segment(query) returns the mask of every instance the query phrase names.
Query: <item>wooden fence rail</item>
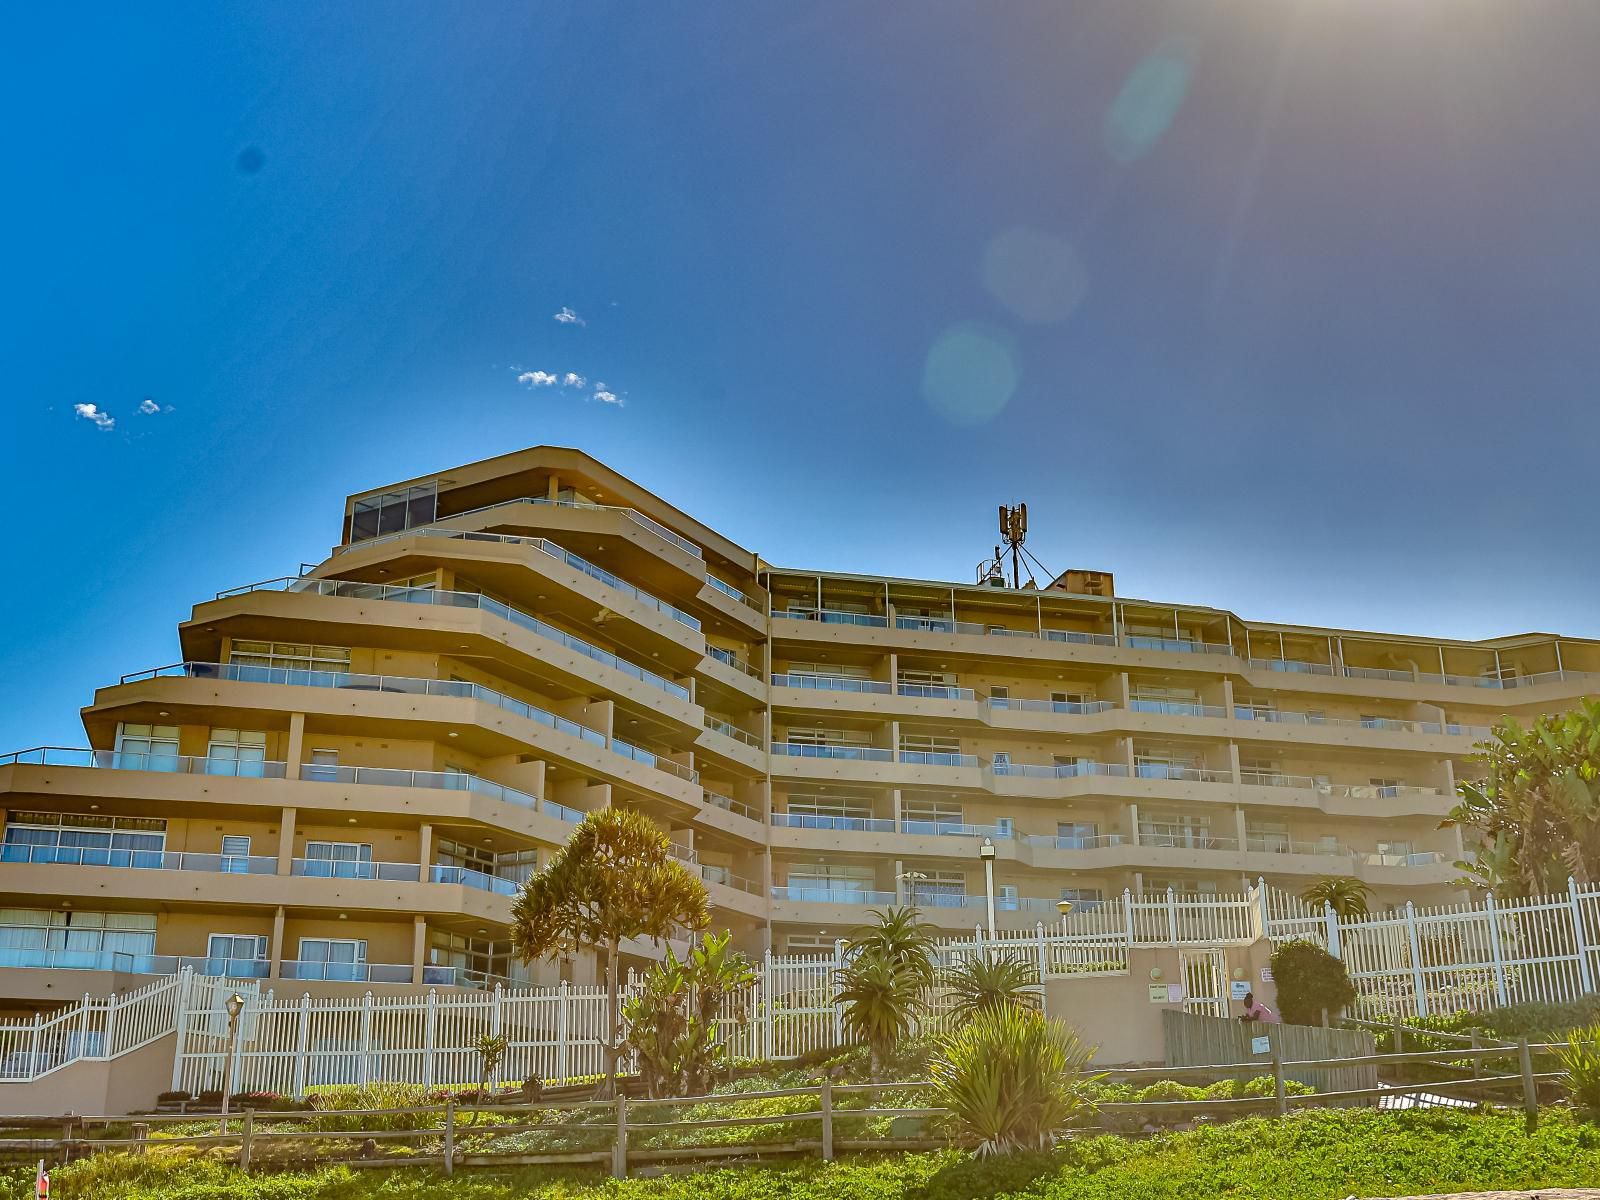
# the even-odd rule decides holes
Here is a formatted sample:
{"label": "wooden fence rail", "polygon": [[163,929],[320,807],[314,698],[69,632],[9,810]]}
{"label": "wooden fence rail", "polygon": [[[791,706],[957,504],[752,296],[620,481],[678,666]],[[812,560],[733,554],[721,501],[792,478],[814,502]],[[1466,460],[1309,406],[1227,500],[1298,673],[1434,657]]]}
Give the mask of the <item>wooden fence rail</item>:
{"label": "wooden fence rail", "polygon": [[[154,1129],[210,1121],[191,1114],[153,1114],[138,1116],[49,1116],[4,1118],[12,1126],[61,1130],[60,1138],[0,1139],[0,1149],[66,1157],[117,1150],[143,1155],[158,1147],[222,1148],[234,1150],[241,1169],[260,1164],[263,1150],[310,1141],[309,1161],[329,1161],[329,1142],[414,1142],[421,1151],[437,1142],[437,1151],[401,1157],[366,1156],[338,1161],[351,1166],[439,1166],[449,1175],[459,1166],[607,1165],[619,1179],[633,1166],[749,1155],[817,1155],[830,1161],[840,1149],[934,1149],[952,1144],[951,1136],[932,1132],[889,1138],[839,1138],[838,1121],[883,1118],[928,1121],[952,1115],[941,1106],[869,1104],[863,1108],[839,1107],[839,1100],[853,1095],[919,1091],[932,1087],[929,1081],[842,1085],[826,1079],[811,1087],[681,1097],[522,1103],[484,1109],[505,1120],[489,1126],[463,1122],[463,1109],[455,1103],[386,1109],[272,1112],[247,1109],[229,1119],[218,1118],[216,1131],[151,1136]],[[1187,1076],[1259,1076],[1266,1067],[1276,1083],[1273,1096],[1099,1104],[1096,1110],[1107,1117],[1171,1116],[1181,1120],[1206,1120],[1258,1111],[1285,1116],[1293,1109],[1366,1103],[1391,1097],[1515,1097],[1536,1118],[1539,1085],[1563,1081],[1564,1073],[1532,1070],[1533,1056],[1560,1048],[1549,1044],[1498,1045],[1320,1059],[1285,1059],[1276,1037],[1270,1060],[1166,1067],[1113,1069],[1103,1073],[1110,1080],[1132,1083]],[[1287,1095],[1284,1080],[1299,1073],[1349,1071],[1423,1065],[1447,1066],[1505,1058],[1515,1053],[1519,1067],[1515,1074],[1342,1088],[1309,1095]],[[604,1123],[564,1127],[610,1141],[591,1149],[533,1152],[462,1149],[463,1134],[494,1141],[517,1134],[561,1128],[543,1122],[545,1113],[609,1113]],[[816,1136],[729,1145],[659,1147],[633,1144],[630,1139],[658,1133],[772,1126],[815,1126]],[[685,1119],[672,1112],[651,1121],[652,1110],[772,1100],[816,1100],[794,1113]],[[332,1119],[360,1124],[358,1129],[314,1129],[307,1126]],[[364,1128],[375,1123],[388,1126],[400,1118],[413,1119],[403,1128]]]}

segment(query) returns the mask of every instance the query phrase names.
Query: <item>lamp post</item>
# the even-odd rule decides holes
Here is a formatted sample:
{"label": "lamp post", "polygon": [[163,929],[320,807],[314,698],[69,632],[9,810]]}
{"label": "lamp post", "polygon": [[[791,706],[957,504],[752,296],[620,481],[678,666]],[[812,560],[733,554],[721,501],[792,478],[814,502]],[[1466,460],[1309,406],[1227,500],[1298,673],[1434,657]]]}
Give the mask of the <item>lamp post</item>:
{"label": "lamp post", "polygon": [[987,909],[987,926],[989,938],[993,940],[995,936],[995,907],[994,862],[996,855],[996,849],[992,838],[985,837],[980,846],[980,857],[984,863]]}
{"label": "lamp post", "polygon": [[239,1019],[245,1005],[245,998],[235,991],[225,1003],[228,1019],[227,1056],[224,1075],[224,1086],[221,1102],[219,1134],[226,1135],[230,1101],[234,1086],[234,1073],[239,1031]]}
{"label": "lamp post", "polygon": [[917,909],[916,885],[927,878],[925,873],[915,870],[909,870],[898,873],[895,880],[902,885],[904,896],[912,909]]}

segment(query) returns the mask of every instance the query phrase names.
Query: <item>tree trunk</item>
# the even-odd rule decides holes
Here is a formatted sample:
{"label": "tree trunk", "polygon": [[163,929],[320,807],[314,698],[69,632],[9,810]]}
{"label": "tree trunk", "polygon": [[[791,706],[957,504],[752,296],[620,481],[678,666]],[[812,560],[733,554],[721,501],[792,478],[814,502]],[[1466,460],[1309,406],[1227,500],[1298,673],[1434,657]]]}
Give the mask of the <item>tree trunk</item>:
{"label": "tree trunk", "polygon": [[614,940],[608,948],[608,962],[607,966],[608,992],[607,1019],[608,1023],[606,1053],[607,1067],[606,1096],[615,1099],[619,1048],[619,976],[618,943]]}

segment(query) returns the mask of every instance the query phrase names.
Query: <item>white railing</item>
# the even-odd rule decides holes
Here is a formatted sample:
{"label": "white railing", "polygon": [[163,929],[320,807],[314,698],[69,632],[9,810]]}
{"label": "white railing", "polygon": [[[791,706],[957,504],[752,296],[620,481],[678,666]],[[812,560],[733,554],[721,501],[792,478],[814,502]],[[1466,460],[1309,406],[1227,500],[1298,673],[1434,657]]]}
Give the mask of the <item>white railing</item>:
{"label": "white railing", "polygon": [[1260,709],[1247,706],[1235,706],[1234,717],[1239,720],[1306,726],[1327,726],[1438,735],[1486,737],[1492,732],[1489,727],[1451,723],[1426,722],[1376,717],[1358,718],[1331,718],[1312,713]]}
{"label": "white railing", "polygon": [[730,738],[758,750],[762,747],[761,739],[726,720],[707,713],[704,718],[704,727],[708,730]]}
{"label": "white railing", "polygon": [[[623,593],[697,631],[702,627],[699,619],[622,579],[614,574],[544,538],[427,526],[420,526],[335,548],[336,554],[402,538],[420,536],[472,542],[484,542],[529,546],[563,562],[606,586]],[[251,585],[245,588],[217,594],[219,598],[256,588],[262,585]]]}
{"label": "white railing", "polygon": [[1069,850],[1090,850],[1114,847],[1131,844],[1126,835],[1115,834],[1081,836],[1073,835],[1025,835],[1020,839],[1027,845],[1046,849]]}
{"label": "white railing", "polygon": [[739,657],[731,651],[708,643],[706,649],[707,655],[719,662],[752,678],[759,680],[763,678],[762,671]]}
{"label": "white railing", "polygon": [[990,770],[996,776],[1028,778],[1057,779],[1097,776],[1124,777],[1130,773],[1126,764],[1079,761],[1071,763],[1039,764],[1008,762],[992,764]]}
{"label": "white railing", "polygon": [[1216,769],[1161,762],[1142,762],[1135,765],[1134,775],[1138,778],[1190,782],[1221,783],[1231,783],[1235,780],[1232,771],[1227,769]]}
{"label": "white railing", "polygon": [[887,682],[840,675],[801,674],[788,673],[772,675],[771,686],[820,691],[877,694],[891,694],[894,686]]}
{"label": "white railing", "polygon": [[1221,706],[1206,705],[1198,702],[1140,698],[1136,697],[1129,701],[1129,711],[1167,715],[1215,718],[1226,718],[1227,710]]}
{"label": "white railing", "polygon": [[774,811],[771,818],[771,824],[776,827],[787,828],[860,832],[895,832],[895,822],[891,819],[854,816],[839,814],[810,813],[789,811]]}
{"label": "white railing", "polygon": [[[460,512],[440,515],[435,520],[453,520],[512,506],[527,504],[588,511],[617,512],[697,559],[703,557],[701,549],[659,522],[631,508],[599,504],[590,502],[542,497],[518,497]],[[414,531],[404,530],[392,535],[383,535],[350,544],[340,549],[350,549]]]}
{"label": "white railing", "polygon": [[896,692],[900,697],[968,701],[976,700],[976,694],[973,689],[953,686],[899,682],[896,687]]}
{"label": "white railing", "polygon": [[905,765],[969,768],[978,768],[987,764],[978,756],[950,751],[929,751],[900,749],[896,756],[898,762]]}
{"label": "white railing", "polygon": [[1067,715],[1089,715],[1107,711],[1116,707],[1113,702],[1100,700],[1077,702],[998,697],[991,695],[987,701],[992,709],[1032,712],[1042,712]]}
{"label": "white railing", "polygon": [[464,681],[255,666],[231,663],[184,662],[122,676],[121,684],[170,677],[420,695],[471,699],[485,702],[562,733],[693,782],[698,780],[697,773],[670,760],[615,738],[607,740],[605,733],[475,683]]}
{"label": "white railing", "polygon": [[809,743],[773,742],[770,748],[772,755],[803,758],[821,758],[852,761],[894,762],[894,751],[878,747]]}
{"label": "white railing", "polygon": [[[582,639],[540,619],[481,593],[341,580],[299,577],[281,580],[288,592],[331,597],[480,610],[679,699],[688,700],[689,693],[687,688],[626,660],[613,652]],[[227,593],[219,593],[219,597],[263,588],[259,584]]]}
{"label": "white railing", "polygon": [[886,616],[842,610],[834,610],[821,608],[811,609],[801,609],[789,608],[772,612],[772,616],[779,619],[810,620],[825,624],[855,625],[882,628],[886,628],[889,623]]}
{"label": "white railing", "polygon": [[815,884],[809,885],[796,884],[774,886],[771,890],[773,899],[785,901],[858,905],[894,905],[898,900],[896,893],[890,892]]}
{"label": "white railing", "polygon": [[27,749],[0,756],[0,765],[31,765],[129,770],[174,774],[190,774],[239,778],[257,778],[280,779],[285,777],[286,764],[278,761],[254,761],[154,753],[47,746]]}
{"label": "white railing", "polygon": [[154,981],[132,991],[101,998],[86,996],[49,1014],[35,1014],[32,1018],[0,1019],[0,1082],[30,1082],[77,1061],[113,1059],[173,1032],[181,979],[176,976]]}
{"label": "white railing", "polygon": [[707,789],[703,789],[703,798],[705,803],[710,806],[717,807],[755,821],[761,821],[761,815],[758,809],[746,803]]}

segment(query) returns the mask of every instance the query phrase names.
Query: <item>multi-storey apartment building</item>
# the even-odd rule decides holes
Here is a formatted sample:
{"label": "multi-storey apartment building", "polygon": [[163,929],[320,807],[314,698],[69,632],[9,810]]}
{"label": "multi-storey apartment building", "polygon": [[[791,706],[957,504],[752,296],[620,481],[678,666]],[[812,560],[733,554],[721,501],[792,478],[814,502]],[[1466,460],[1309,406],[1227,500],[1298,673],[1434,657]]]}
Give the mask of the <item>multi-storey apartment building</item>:
{"label": "multi-storey apartment building", "polygon": [[506,948],[511,896],[589,810],[615,804],[648,812],[707,881],[717,919],[749,950],[806,951],[829,946],[877,905],[912,901],[938,926],[968,932],[988,919],[982,846],[991,845],[997,923],[1031,925],[1124,891],[1232,892],[1257,876],[1295,892],[1325,875],[1361,877],[1384,903],[1449,899],[1462,844],[1439,825],[1477,742],[1499,715],[1564,707],[1600,680],[1600,643],[1538,634],[1468,642],[1266,624],[1209,608],[1113,597],[1109,577],[1071,571],[1047,589],[953,584],[778,569],[581,452],[542,446],[349,498],[340,545],[310,573],[220,591],[179,626],[182,663],[124,674],[82,710],[87,747],[22,751],[0,760],[5,820],[0,870],[0,997],[17,1004],[115,989],[179,967],[302,985],[477,985],[494,978],[587,978],[588,963],[518,965]]}

